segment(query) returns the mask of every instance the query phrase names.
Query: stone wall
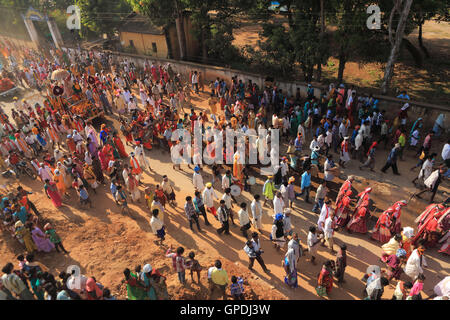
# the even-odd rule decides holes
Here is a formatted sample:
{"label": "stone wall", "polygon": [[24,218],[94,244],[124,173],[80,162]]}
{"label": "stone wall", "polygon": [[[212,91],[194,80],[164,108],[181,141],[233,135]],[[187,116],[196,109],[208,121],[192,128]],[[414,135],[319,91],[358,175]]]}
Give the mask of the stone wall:
{"label": "stone wall", "polygon": [[[181,74],[184,79],[188,78],[190,71],[196,70],[202,74],[205,88],[206,89],[210,81],[214,81],[218,77],[229,81],[232,77],[236,75],[245,82],[251,80],[260,87],[263,87],[265,82],[265,76],[238,70],[183,61],[173,60],[115,52],[114,55],[119,59],[126,58],[133,61],[138,66],[143,66],[146,59],[161,64],[170,63],[173,68],[176,72]],[[409,114],[412,122],[419,117],[423,117],[425,126],[431,128],[438,115],[442,113],[446,114],[447,124],[449,128],[450,120],[450,106],[436,105],[418,101],[409,101],[410,105]],[[379,100],[379,107],[387,111],[388,117],[393,119],[406,101],[393,97],[378,95],[373,96]],[[286,81],[275,79],[277,87],[290,94],[294,94],[299,87],[303,97],[306,96],[307,87],[307,83],[301,82]],[[326,86],[314,86],[316,97],[320,97],[322,91],[326,90]]]}

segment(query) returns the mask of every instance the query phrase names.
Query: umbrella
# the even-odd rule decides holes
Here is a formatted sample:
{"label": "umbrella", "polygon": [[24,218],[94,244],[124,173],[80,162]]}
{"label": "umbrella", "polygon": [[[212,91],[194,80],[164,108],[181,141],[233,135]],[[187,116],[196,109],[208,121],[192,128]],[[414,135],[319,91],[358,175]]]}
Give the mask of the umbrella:
{"label": "umbrella", "polygon": [[57,69],[59,70],[55,70],[52,74],[51,79],[56,81],[60,81],[65,79],[69,77],[70,75],[70,74],[67,70],[63,69]]}
{"label": "umbrella", "polygon": [[241,189],[240,187],[236,185],[232,185],[230,189],[231,189],[231,195],[235,196],[239,196],[241,193]]}
{"label": "umbrella", "polygon": [[373,273],[374,273],[378,276],[382,275],[381,274],[381,268],[379,266],[375,265],[372,265],[368,267],[366,271],[367,274],[370,275]]}
{"label": "umbrella", "polygon": [[414,229],[410,227],[404,227],[403,230],[403,235],[404,235],[408,238],[412,238],[414,235]]}

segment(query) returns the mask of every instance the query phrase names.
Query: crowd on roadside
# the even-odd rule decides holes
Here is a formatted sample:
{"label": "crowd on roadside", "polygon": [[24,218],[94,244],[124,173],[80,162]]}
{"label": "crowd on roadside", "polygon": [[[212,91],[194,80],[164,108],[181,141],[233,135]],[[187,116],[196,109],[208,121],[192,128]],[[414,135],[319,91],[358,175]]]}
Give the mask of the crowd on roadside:
{"label": "crowd on roadside", "polygon": [[[432,131],[424,131],[421,117],[411,125],[406,92],[402,93],[405,101],[394,119],[389,119],[372,96],[358,95],[355,89],[332,85],[318,99],[311,84],[304,97],[299,90],[291,96],[274,86],[260,87],[251,81],[245,82],[235,76],[229,82],[219,78],[209,84],[209,110],[196,113],[191,97],[205,89],[202,76],[196,71],[184,76],[175,72],[170,64],[162,66],[146,61],[141,67],[126,58],[121,61],[102,53],[53,50],[47,55],[27,49],[23,51],[18,79],[27,88],[39,88],[45,99],[42,104],[31,105],[25,100],[16,99],[10,116],[0,109],[1,152],[0,163],[4,171],[11,170],[20,177],[22,165],[30,168],[42,182],[44,192],[56,208],[74,204],[71,195],[76,194],[81,208],[91,208],[99,186],[108,185],[113,198],[123,214],[129,213],[128,203],[143,201],[151,214],[150,224],[160,246],[165,243],[167,218],[166,205],[177,206],[174,184],[165,174],[160,183],[143,188],[143,175],[158,171],[147,160],[153,148],[170,153],[182,140],[171,138],[175,129],[184,129],[192,133],[197,122],[204,129],[215,128],[225,136],[226,128],[244,132],[250,129],[280,129],[281,144],[287,145],[287,150],[261,188],[257,190],[252,179],[257,174],[258,166],[240,164],[240,160],[249,154],[223,154],[233,165],[194,165],[192,181],[195,192],[185,198],[184,211],[191,231],[210,232],[209,216],[221,223],[216,233],[231,234],[230,224],[237,224],[244,239],[243,249],[248,256],[251,271],[256,259],[266,273],[270,273],[264,262],[260,239],[263,207],[269,205],[273,210],[270,240],[278,250],[286,250],[282,263],[286,272],[285,283],[293,288],[298,286],[298,260],[307,253],[315,264],[318,243],[328,247],[337,258],[323,263],[318,279],[317,293],[321,296],[330,294],[334,279],[343,282],[346,265],[346,244],[339,244],[339,253],[334,251],[335,232],[368,233],[371,187],[358,193],[353,207],[352,175],[340,186],[334,181],[344,173],[349,161],[360,161],[360,168],[375,169],[377,152],[383,146],[391,149],[381,172],[392,166],[393,174],[399,174],[397,163],[413,148],[418,158],[419,176],[413,182],[424,189],[415,196],[431,191],[431,204],[440,185],[448,176],[450,141],[444,145],[438,160],[435,137],[445,136],[445,114],[440,114]],[[61,274],[59,282],[41,267],[34,267],[34,252],[66,251],[54,227],[43,219],[22,187],[17,194],[4,193],[1,204],[2,227],[22,244],[27,255],[17,270],[9,263],[3,269],[3,289],[7,297],[47,299],[110,299],[110,292],[93,278],[84,277],[86,284],[79,290],[73,286],[75,274]],[[447,203],[433,204],[423,213],[416,232],[401,225],[401,210],[409,201],[401,199],[384,211],[370,233],[372,239],[382,242],[387,272],[373,268],[366,278],[368,299],[380,299],[383,287],[393,279],[398,280],[403,269],[411,280],[402,285],[403,298],[419,296],[423,283],[424,250],[442,243],[441,252],[448,254],[449,217]],[[123,271],[129,299],[168,299],[164,276],[147,264],[141,269]],[[308,204],[313,180],[319,183],[312,210],[319,215],[317,224],[310,226],[304,249],[290,219],[301,196]],[[211,291],[219,290],[226,299],[228,289],[236,299],[243,299],[245,278],[233,276],[230,281],[219,260],[207,271]],[[183,257],[184,248],[180,247],[174,253],[170,248],[166,254],[172,261],[181,283],[186,283],[185,270],[197,273],[199,283],[202,268],[191,251],[187,260]],[[120,120],[120,129],[103,122],[97,131],[89,113],[73,107],[80,100],[103,111],[106,117],[115,116]],[[233,194],[236,188],[251,192],[252,203],[238,202]],[[52,81],[53,72],[67,69],[67,77]],[[273,147],[269,133],[261,143],[269,148],[273,158]],[[213,154],[215,141],[211,138],[203,144]],[[2,44],[12,56],[17,49],[10,44]],[[200,151],[194,148],[190,151],[194,160]],[[212,181],[207,181],[207,169],[212,171]],[[339,193],[334,203],[328,194]],[[178,162],[172,169],[184,170]],[[201,228],[200,215],[206,225]],[[134,150],[128,153],[125,146],[129,146]]]}

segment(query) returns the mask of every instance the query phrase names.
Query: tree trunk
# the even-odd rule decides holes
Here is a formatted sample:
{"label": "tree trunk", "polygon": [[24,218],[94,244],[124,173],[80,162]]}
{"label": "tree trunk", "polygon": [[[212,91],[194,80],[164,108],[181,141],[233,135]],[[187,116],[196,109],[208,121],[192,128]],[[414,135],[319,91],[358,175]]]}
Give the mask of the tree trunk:
{"label": "tree trunk", "polygon": [[314,69],[314,65],[311,65],[311,66],[307,68],[306,75],[306,82],[308,82],[308,83],[312,81]]}
{"label": "tree trunk", "polygon": [[393,76],[395,63],[397,58],[404,33],[406,22],[411,6],[413,0],[405,0],[405,4],[401,13],[400,19],[398,23],[396,32],[395,37],[394,44],[391,49],[390,55],[387,62],[385,72],[384,79],[381,88],[383,94],[386,94],[389,88],[390,82]]}
{"label": "tree trunk", "polygon": [[206,32],[204,27],[202,27],[201,34],[202,52],[202,60],[204,64],[207,64],[208,57],[208,53],[206,41]]}
{"label": "tree trunk", "polygon": [[317,65],[317,76],[316,81],[319,82],[321,81],[322,68],[321,67],[321,63],[320,61]]}
{"label": "tree trunk", "polygon": [[[321,26],[320,41],[323,41],[323,38],[325,30],[324,10],[324,0],[320,0],[321,20]],[[321,80],[322,69],[321,67],[322,61],[320,61],[317,66],[317,82],[320,82]]]}
{"label": "tree trunk", "polygon": [[183,16],[180,13],[175,20],[176,23],[177,35],[179,46],[180,60],[186,60],[187,53],[186,50],[186,42],[184,30]]}
{"label": "tree trunk", "polygon": [[423,25],[424,21],[422,20],[420,24],[419,22],[419,26],[418,39],[419,45],[424,54],[427,59],[430,58],[429,52],[428,51],[426,47],[424,46],[423,41],[423,36],[422,38],[423,30]]}
{"label": "tree trunk", "polygon": [[182,11],[180,7],[179,6],[179,0],[173,0],[175,1],[176,19],[175,18],[177,32],[177,36],[179,45],[180,57],[181,60],[186,60],[187,56],[186,41],[184,29],[184,16]]}
{"label": "tree trunk", "polygon": [[341,51],[339,54],[339,59],[338,76],[337,83],[338,85],[342,83],[343,82],[343,78],[345,67],[346,61],[347,59],[342,47],[342,45],[340,49]]}

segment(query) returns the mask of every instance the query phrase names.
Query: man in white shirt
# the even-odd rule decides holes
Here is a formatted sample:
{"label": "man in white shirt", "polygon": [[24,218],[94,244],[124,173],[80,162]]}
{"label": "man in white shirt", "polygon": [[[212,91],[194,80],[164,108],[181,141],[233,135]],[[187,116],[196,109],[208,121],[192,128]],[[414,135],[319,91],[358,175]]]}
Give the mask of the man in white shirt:
{"label": "man in white shirt", "polygon": [[[38,141],[35,134],[30,134],[25,137],[25,139],[26,143],[34,150],[34,154],[37,155],[38,153],[39,146]],[[56,161],[58,161],[57,159]]]}
{"label": "man in white shirt", "polygon": [[238,213],[240,225],[241,226],[240,230],[242,231],[243,235],[247,240],[248,236],[247,230],[250,229],[250,221],[249,216],[247,211],[247,207],[246,203],[241,203],[240,207],[241,207],[240,211]]}
{"label": "man in white shirt", "polygon": [[362,134],[364,143],[362,144],[366,144],[367,142],[370,138],[370,122],[366,120],[362,125],[360,131]]}
{"label": "man in white shirt", "polygon": [[40,167],[41,166],[38,171],[38,174],[43,182],[45,183],[46,180],[53,181],[53,174],[51,173],[51,169],[43,163],[40,163]]}
{"label": "man in white shirt", "polygon": [[205,205],[208,209],[214,216],[218,221],[218,219],[216,209],[214,206],[214,199],[218,199],[218,197],[212,187],[212,183],[208,182],[210,183],[207,183],[202,195],[204,202]]}
{"label": "man in white shirt", "polygon": [[281,173],[283,178],[287,176],[289,169],[288,163],[288,159],[287,157],[283,157],[281,163],[280,161]]}
{"label": "man in white shirt", "polygon": [[197,165],[194,169],[193,178],[193,184],[196,191],[202,191],[204,188],[203,178],[200,172],[200,167],[198,166]]}
{"label": "man in white shirt", "polygon": [[228,188],[230,188],[233,183],[233,178],[230,170],[227,170],[225,174],[222,178],[222,190],[224,191]]}
{"label": "man in white shirt", "polygon": [[326,153],[324,154],[328,155],[329,149],[331,148],[332,140],[332,129],[330,125],[326,133],[325,139],[325,143]]}
{"label": "man in white shirt", "polygon": [[133,111],[137,109],[137,106],[134,100],[135,99],[130,99],[128,103],[128,112],[132,113]]}
{"label": "man in white shirt", "polygon": [[[164,223],[158,218],[159,210],[155,208],[152,212],[152,217],[150,221],[150,224],[153,232],[159,239],[159,244],[162,245],[164,240],[165,240],[165,236]],[[157,241],[154,242],[157,243]]]}
{"label": "man in white shirt", "polygon": [[340,125],[339,128],[339,136],[342,141],[347,135],[347,129],[345,125],[345,121],[343,120]]}
{"label": "man in white shirt", "polygon": [[302,137],[305,137],[305,130],[302,124],[299,124],[297,131],[297,134],[301,134]]}
{"label": "man in white shirt", "polygon": [[259,232],[262,232],[262,206],[259,200],[260,200],[260,196],[261,195],[258,194],[254,195],[254,199],[251,204],[251,208],[253,219],[253,225],[257,228]]}
{"label": "man in white shirt", "polygon": [[324,233],[324,239],[325,241],[328,245],[332,254],[336,253],[333,248],[334,240],[333,240],[335,224],[334,220],[335,214],[332,210],[329,214],[328,218],[325,220],[323,229]]}
{"label": "man in white shirt", "polygon": [[150,165],[145,155],[145,151],[143,147],[139,141],[136,141],[136,146],[134,151],[136,158],[139,163],[140,166],[145,170],[150,171],[151,169]]}
{"label": "man in white shirt", "polygon": [[449,138],[446,144],[445,144],[443,148],[442,153],[441,155],[447,167],[450,167],[450,140]]}
{"label": "man in white shirt", "polygon": [[249,270],[253,270],[254,261],[257,260],[258,262],[266,273],[270,272],[265,265],[265,264],[261,256],[263,252],[260,248],[258,236],[257,232],[252,235],[253,239],[246,242],[246,247],[245,245],[244,250],[247,254],[249,258],[249,267],[248,265]]}
{"label": "man in white shirt", "polygon": [[327,159],[324,164],[324,180],[327,181],[332,181],[334,178],[334,174],[338,173],[337,172],[337,167],[332,158],[333,158],[331,154],[330,153],[327,157]]}
{"label": "man in white shirt", "polygon": [[311,152],[315,150],[313,149],[320,147],[318,142],[317,140],[317,136],[314,136],[312,142],[311,140],[310,148]]}
{"label": "man in white shirt", "polygon": [[128,104],[130,102],[131,98],[131,92],[127,89],[123,91],[123,95],[126,103]]}
{"label": "man in white shirt", "polygon": [[331,204],[331,200],[328,199],[322,207],[322,209],[317,223],[318,227],[318,231],[322,233],[324,232],[324,225],[325,221],[329,216],[332,211]]}
{"label": "man in white shirt", "polygon": [[272,117],[272,124],[273,128],[278,128],[278,117],[276,113],[274,113]]}
{"label": "man in white shirt", "polygon": [[19,299],[17,300],[36,300],[20,277],[13,272],[14,267],[12,263],[8,263],[3,267],[2,272],[5,272],[1,278],[2,284],[10,293],[16,295]]}
{"label": "man in white shirt", "polygon": [[192,85],[193,91],[195,88],[195,93],[199,94],[198,80],[199,82],[198,75],[197,71],[193,71],[195,72],[192,75],[191,82],[192,80]]}
{"label": "man in white shirt", "polygon": [[231,194],[231,189],[226,187],[224,195],[222,196],[222,200],[226,201],[225,202],[225,205],[228,211],[229,216],[233,225],[235,225],[234,221],[233,206],[232,202],[233,198],[233,197]]}
{"label": "man in white shirt", "polygon": [[309,231],[307,238],[307,241],[308,251],[311,256],[310,262],[313,264],[315,264],[315,255],[317,251],[317,246],[320,241],[318,237],[317,236],[316,231],[317,231],[315,227],[314,226],[310,226]]}
{"label": "man in white shirt", "polygon": [[273,199],[274,211],[274,215],[278,214],[279,213],[283,213],[285,205],[283,200],[281,192],[278,191],[275,196],[274,201]]}

